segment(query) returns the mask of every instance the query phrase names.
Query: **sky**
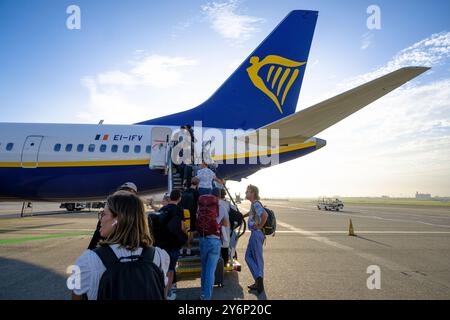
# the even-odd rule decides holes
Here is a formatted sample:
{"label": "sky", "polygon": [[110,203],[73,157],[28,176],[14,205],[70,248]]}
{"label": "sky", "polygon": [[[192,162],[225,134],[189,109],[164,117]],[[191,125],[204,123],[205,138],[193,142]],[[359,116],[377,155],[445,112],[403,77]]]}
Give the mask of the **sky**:
{"label": "sky", "polygon": [[[316,136],[327,141],[327,146],[307,156],[263,170],[237,183],[230,183],[232,191],[244,193],[246,184],[252,183],[260,187],[262,197],[381,196],[412,197],[417,191],[438,196],[450,196],[450,36],[450,1],[375,1],[354,0],[276,1],[235,0],[211,1],[109,1],[103,0],[75,1],[51,1],[1,0],[0,8],[0,122],[88,123],[131,124],[195,107],[208,98],[292,9],[319,10],[319,16],[297,107],[298,111],[401,67],[414,65],[433,67],[428,72]],[[73,4],[80,8],[80,29],[68,29],[67,22],[73,13],[66,10]],[[378,5],[380,29],[369,29],[367,22],[373,16],[372,5]]]}

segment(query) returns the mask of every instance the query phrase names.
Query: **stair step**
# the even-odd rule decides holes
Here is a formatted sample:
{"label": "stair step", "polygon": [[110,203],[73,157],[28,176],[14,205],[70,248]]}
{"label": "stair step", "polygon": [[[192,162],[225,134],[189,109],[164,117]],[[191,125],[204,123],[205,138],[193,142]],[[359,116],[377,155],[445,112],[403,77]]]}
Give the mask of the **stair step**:
{"label": "stair step", "polygon": [[[190,265],[178,265],[176,269],[177,274],[178,273],[200,273],[201,271],[201,264],[192,264]],[[235,271],[241,271],[241,265],[236,259],[233,264],[234,265],[229,265],[224,267],[224,271],[228,272]]]}
{"label": "stair step", "polygon": [[197,265],[199,266],[180,266],[176,268],[176,272],[179,273],[200,273],[201,271],[201,265]]}
{"label": "stair step", "polygon": [[182,265],[194,263],[199,263],[201,259],[200,256],[187,256],[185,257],[179,257],[178,262],[179,263],[184,264]]}
{"label": "stair step", "polygon": [[177,264],[178,267],[184,267],[182,268],[193,267],[201,267],[201,260],[197,260],[199,261],[188,262],[190,263],[180,262],[180,260]]}
{"label": "stair step", "polygon": [[200,251],[199,247],[195,247],[191,248],[191,255],[186,255],[186,251],[184,248],[183,254],[180,254],[179,258],[183,257],[187,257],[200,255]]}

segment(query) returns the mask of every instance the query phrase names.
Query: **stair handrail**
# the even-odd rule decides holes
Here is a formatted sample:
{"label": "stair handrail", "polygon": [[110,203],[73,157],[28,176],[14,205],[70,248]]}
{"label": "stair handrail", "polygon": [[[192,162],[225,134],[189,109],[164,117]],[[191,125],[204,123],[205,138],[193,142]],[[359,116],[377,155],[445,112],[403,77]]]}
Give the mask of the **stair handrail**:
{"label": "stair handrail", "polygon": [[[243,222],[241,226],[239,228],[237,234],[237,238],[240,238],[244,233],[245,235],[246,227],[246,222],[244,218],[243,217]],[[243,216],[244,215],[240,212],[239,208],[235,202],[228,189],[224,183],[223,186],[227,193],[234,206],[239,213]],[[216,176],[219,178],[220,178],[217,174],[216,172]],[[243,225],[243,230],[241,230],[241,229]]]}
{"label": "stair handrail", "polygon": [[172,191],[173,187],[173,171],[172,156],[172,143],[171,141],[167,143],[167,159],[166,163],[168,175],[168,193],[170,193]]}

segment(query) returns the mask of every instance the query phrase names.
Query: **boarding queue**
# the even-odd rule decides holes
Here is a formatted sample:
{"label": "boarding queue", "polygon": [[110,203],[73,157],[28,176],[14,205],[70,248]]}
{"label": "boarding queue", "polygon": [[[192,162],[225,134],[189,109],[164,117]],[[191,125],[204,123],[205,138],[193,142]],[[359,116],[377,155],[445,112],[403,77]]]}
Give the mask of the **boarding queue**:
{"label": "boarding queue", "polygon": [[[236,239],[234,214],[240,211],[225,199],[224,181],[216,177],[205,165],[185,186],[184,190],[174,190],[164,195],[161,207],[156,207],[151,200],[150,204],[154,211],[148,214],[143,201],[137,194],[137,188],[134,183],[128,182],[120,186],[118,190],[107,198],[105,207],[99,214],[99,219],[96,229],[87,249],[78,258],[74,264],[79,267],[80,285],[72,291],[72,299],[77,300],[165,300],[176,300],[176,267],[180,254],[189,255],[194,234],[199,240],[201,267],[201,293],[198,300],[211,300],[217,270],[232,261],[235,248]],[[255,283],[248,285],[248,289],[258,294],[264,293],[264,269],[263,246],[267,232],[266,227],[270,228],[267,223],[273,213],[261,204],[257,186],[248,185],[245,198],[251,202],[250,211],[241,218],[248,217],[248,228],[251,232],[245,256],[245,259]],[[187,223],[184,213],[185,209],[189,211],[190,222]]]}

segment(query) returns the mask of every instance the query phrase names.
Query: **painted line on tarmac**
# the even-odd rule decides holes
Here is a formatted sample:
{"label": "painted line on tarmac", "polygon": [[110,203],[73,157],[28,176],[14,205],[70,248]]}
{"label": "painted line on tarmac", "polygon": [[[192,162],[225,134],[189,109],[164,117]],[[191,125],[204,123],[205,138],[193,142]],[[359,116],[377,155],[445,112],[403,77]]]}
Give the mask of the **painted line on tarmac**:
{"label": "painted line on tarmac", "polygon": [[[387,214],[394,215],[405,215],[409,217],[415,217],[422,218],[424,217],[423,213],[422,215],[410,213],[402,212],[401,213],[393,211],[389,211],[391,212],[387,212]],[[450,215],[435,215],[426,213],[426,218],[436,219],[440,219],[449,220],[450,222]],[[363,213],[367,213],[371,214],[373,212],[369,210],[357,210],[357,212]]]}
{"label": "painted line on tarmac", "polygon": [[[28,233],[31,233],[43,231],[50,231],[61,232],[68,231],[81,233],[91,235],[94,229],[61,229],[38,228],[34,229],[8,228],[9,229],[1,228],[0,233],[3,231],[24,231]],[[370,230],[368,231],[358,230],[358,234],[450,234],[450,231],[392,231]],[[277,230],[276,233],[297,234],[304,234],[308,235],[309,233],[324,234],[347,234],[349,231],[337,230],[321,230],[304,232],[288,230]],[[246,233],[250,233],[250,230],[246,230]]]}
{"label": "painted line on tarmac", "polygon": [[56,231],[60,232],[63,231],[82,232],[91,232],[95,231],[95,228],[87,229],[81,229],[71,228],[73,229],[67,228],[53,228],[55,229],[47,228],[28,228],[26,227],[22,228],[18,227],[20,228],[15,227],[17,228],[0,228],[0,232],[5,231],[28,231],[32,232],[37,231]]}
{"label": "painted line on tarmac", "polygon": [[[309,239],[349,252],[369,261],[373,264],[384,266],[389,269],[395,272],[400,272],[412,269],[406,266],[401,265],[387,259],[368,253],[358,251],[354,248],[349,246],[338,243],[316,233],[299,228],[293,226],[278,220],[276,224],[293,231],[308,235]],[[448,284],[441,281],[437,279],[432,279],[429,275],[425,276],[421,274],[416,273],[412,273],[410,278],[414,279],[421,282],[430,282],[439,285],[447,291],[450,288]]]}
{"label": "painted line on tarmac", "polygon": [[[387,218],[376,216],[371,215],[369,216],[365,215],[351,214],[343,212],[330,213],[321,211],[320,213],[326,215],[341,216],[343,215],[351,217],[358,217],[370,219],[380,220],[391,221],[400,222],[415,223],[427,225],[436,227],[449,228],[450,228],[450,225],[435,224],[417,220],[411,220],[397,219]],[[296,210],[308,210],[304,208],[293,207],[281,206],[277,206],[280,207]],[[363,212],[359,211],[357,211],[361,213]],[[273,205],[276,206],[278,205]]]}
{"label": "painted line on tarmac", "polygon": [[[446,225],[436,224],[426,222],[417,220],[413,220],[397,219],[387,218],[376,216],[369,216],[354,214],[343,213],[339,213],[339,215],[343,215],[351,217],[358,217],[377,220],[391,221],[398,222],[415,223],[422,224],[435,227],[448,228],[450,228],[450,225]],[[322,214],[333,215],[332,213],[324,213]]]}
{"label": "painted line on tarmac", "polygon": [[289,206],[285,206],[273,204],[270,204],[271,207],[277,207],[291,209],[306,211],[310,212],[312,214],[315,214],[309,211],[311,211],[311,209],[305,208],[295,207]]}
{"label": "painted line on tarmac", "polygon": [[[444,231],[362,231],[358,230],[358,234],[450,234],[450,232]],[[278,230],[277,229],[276,234],[280,233],[293,234],[297,234],[310,235],[310,233],[319,234],[348,234],[348,231],[344,231],[340,230],[336,231],[333,230],[329,231],[309,231],[303,232],[305,231],[282,230]],[[246,233],[250,233],[252,231],[246,230]]]}
{"label": "painted line on tarmac", "polygon": [[90,235],[86,233],[67,233],[65,234],[55,234],[44,236],[38,236],[21,238],[11,239],[0,239],[0,245],[10,244],[14,244],[32,241],[37,240],[41,240],[57,238],[70,237],[79,236]]}

